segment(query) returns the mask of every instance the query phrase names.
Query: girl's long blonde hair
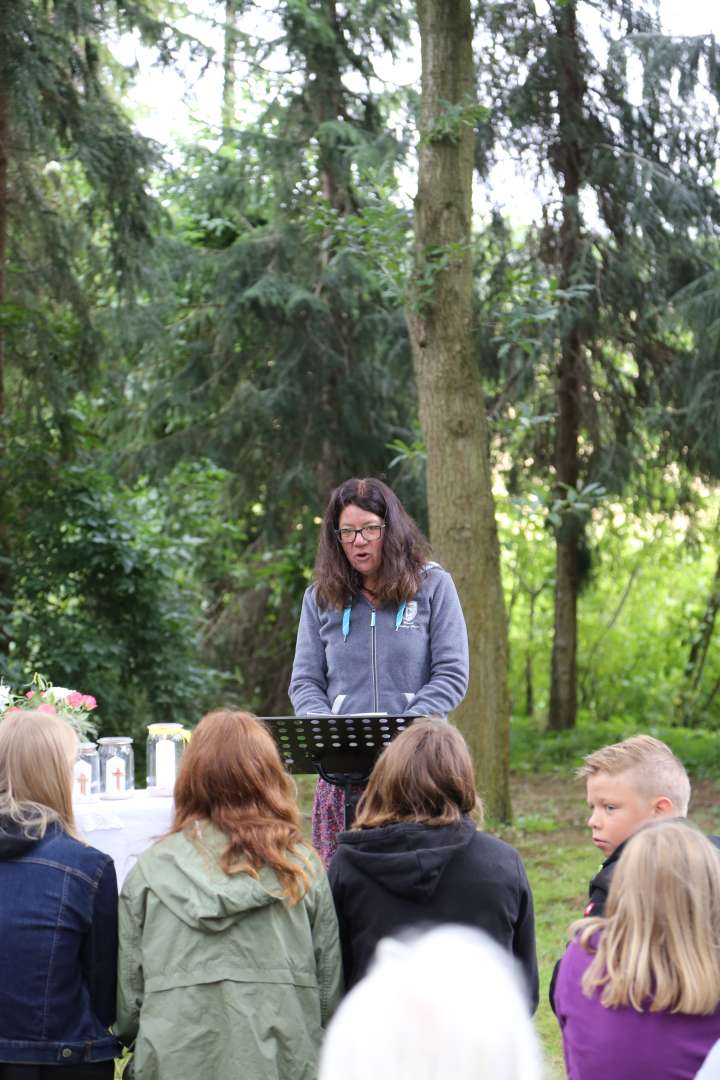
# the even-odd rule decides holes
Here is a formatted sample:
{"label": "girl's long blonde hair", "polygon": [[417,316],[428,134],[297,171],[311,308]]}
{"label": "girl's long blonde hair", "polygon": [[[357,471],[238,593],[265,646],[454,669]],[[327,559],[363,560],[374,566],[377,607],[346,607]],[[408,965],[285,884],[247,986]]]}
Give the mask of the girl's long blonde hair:
{"label": "girl's long blonde hair", "polygon": [[77,837],[72,804],[72,765],[77,752],[78,739],[71,726],[59,716],[42,711],[13,709],[9,711],[0,723],[0,817],[18,825],[25,837],[39,839],[44,835],[50,822],[58,821],[66,833]]}
{"label": "girl's long blonde hair", "polygon": [[[596,954],[582,977],[582,988],[587,997],[598,988],[602,988],[601,1001],[605,1007],[629,1006],[638,1011],[668,1011],[696,1015],[709,1015],[720,1005],[720,852],[693,826],[683,820],[674,819],[645,826],[630,838],[616,867],[607,902],[606,916],[578,920],[571,929],[585,949]],[[597,944],[590,940],[599,933]]]}

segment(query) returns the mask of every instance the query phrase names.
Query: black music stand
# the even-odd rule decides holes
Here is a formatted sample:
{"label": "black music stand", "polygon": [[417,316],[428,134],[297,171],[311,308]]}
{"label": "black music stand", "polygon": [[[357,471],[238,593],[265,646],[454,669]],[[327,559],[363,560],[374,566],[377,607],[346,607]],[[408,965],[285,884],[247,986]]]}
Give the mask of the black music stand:
{"label": "black music stand", "polygon": [[278,747],[284,765],[289,773],[304,774],[316,772],[328,783],[343,788],[345,796],[345,828],[350,829],[360,794],[358,787],[365,785],[378,755],[395,736],[412,724],[416,717],[412,716],[364,713],[360,714],[314,714],[288,717],[260,717],[268,726]]}

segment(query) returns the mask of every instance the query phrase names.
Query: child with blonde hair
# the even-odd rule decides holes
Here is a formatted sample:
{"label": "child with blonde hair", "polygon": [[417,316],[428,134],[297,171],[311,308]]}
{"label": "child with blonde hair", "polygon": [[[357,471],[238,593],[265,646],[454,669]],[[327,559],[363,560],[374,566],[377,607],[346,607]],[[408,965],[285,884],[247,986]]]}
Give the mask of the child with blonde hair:
{"label": "child with blonde hair", "polygon": [[689,778],[682,763],[665,743],[649,735],[637,735],[615,744],[606,746],[587,756],[576,775],[587,783],[587,801],[591,811],[588,824],[592,832],[592,841],[604,857],[603,865],[590,883],[588,904],[584,915],[599,915],[603,913],[613,872],[628,838],[644,824],[658,819],[683,817],[687,815],[691,791]]}
{"label": "child with blonde hair", "polygon": [[78,839],[72,808],[72,771],[79,741],[70,725],[57,715],[31,710],[10,710],[0,724],[0,1080],[112,1080],[118,1043],[108,1030],[115,1018],[117,938],[117,882],[112,859]]}
{"label": "child with blonde hair", "polygon": [[634,1080],[641,1076],[658,1080],[691,1080],[720,1034],[720,860],[714,846],[690,824],[678,819],[643,826],[628,841],[615,870],[604,916],[581,919],[571,927],[571,941],[560,965],[555,988],[555,1009],[561,1029],[569,1080]]}

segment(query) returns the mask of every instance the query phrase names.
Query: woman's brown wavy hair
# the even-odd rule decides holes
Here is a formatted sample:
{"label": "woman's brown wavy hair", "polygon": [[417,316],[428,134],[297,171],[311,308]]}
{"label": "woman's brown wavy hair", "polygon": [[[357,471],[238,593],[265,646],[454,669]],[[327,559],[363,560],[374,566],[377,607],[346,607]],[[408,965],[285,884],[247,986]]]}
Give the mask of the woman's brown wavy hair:
{"label": "woman's brown wavy hair", "polygon": [[257,879],[263,866],[268,866],[275,871],[285,896],[291,904],[298,903],[308,888],[311,863],[298,847],[303,841],[300,816],[295,797],[294,783],[283,767],[275,742],[265,725],[250,713],[218,710],[205,715],[195,730],[184,754],[175,787],[175,811],[171,834],[195,825],[198,820],[210,822],[228,838],[219,863],[228,875],[243,873]]}
{"label": "woman's brown wavy hair", "polygon": [[381,827],[397,823],[415,823],[438,826],[459,822],[466,815],[473,813],[479,825],[482,819],[482,806],[476,791],[471,757],[465,739],[455,727],[437,718],[423,718],[416,721],[389,744],[378,758],[358,806],[353,829],[364,829]]}
{"label": "woman's brown wavy hair", "polygon": [[393,491],[380,480],[373,478],[353,478],[345,481],[332,492],[322,523],[314,575],[317,605],[322,609],[331,608],[342,610],[350,598],[360,595],[362,584],[361,576],[350,564],[336,535],[341,513],[348,506],[353,505],[376,515],[385,522],[382,560],[379,571],[378,606],[397,605],[414,597],[421,584],[423,567],[431,553],[430,545]]}

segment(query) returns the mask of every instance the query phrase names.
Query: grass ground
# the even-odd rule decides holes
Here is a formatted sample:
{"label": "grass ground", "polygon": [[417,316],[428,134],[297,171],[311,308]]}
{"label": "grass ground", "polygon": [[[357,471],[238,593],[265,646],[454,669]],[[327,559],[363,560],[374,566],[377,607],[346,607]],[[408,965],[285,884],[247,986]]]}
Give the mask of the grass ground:
{"label": "grass ground", "polygon": [[[523,857],[534,894],[538,955],[541,977],[541,998],[536,1020],[546,1056],[548,1080],[564,1080],[565,1076],[559,1029],[548,1003],[547,989],[554,963],[564,950],[569,923],[581,915],[586,902],[588,882],[599,866],[598,852],[588,843],[589,831],[586,825],[587,813],[582,784],[559,774],[512,778],[512,792],[515,821],[513,828],[499,831],[499,835],[518,849]],[[690,817],[708,833],[717,833],[720,827],[720,783],[705,779],[693,782],[693,796]]]}
{"label": "grass ground", "polygon": [[[534,895],[538,956],[541,979],[540,1003],[536,1019],[546,1058],[546,1080],[566,1080],[558,1026],[548,1004],[547,987],[555,962],[564,950],[569,923],[581,915],[586,902],[588,882],[599,866],[598,854],[589,842],[589,832],[586,825],[587,813],[582,785],[570,779],[573,765],[568,765],[567,772],[515,774],[511,782],[514,817],[514,825],[497,830],[497,834],[519,850],[525,863]],[[708,833],[720,833],[720,782],[703,778],[693,783],[692,819]],[[297,777],[299,800],[308,824],[315,777]]]}
{"label": "grass ground", "polygon": [[588,882],[599,867],[598,852],[589,844],[582,785],[567,781],[567,777],[541,776],[512,778],[512,796],[515,819],[513,828],[497,831],[500,836],[519,850],[525,863],[534,896],[538,958],[541,979],[540,1000],[536,1022],[544,1048],[547,1066],[547,1080],[561,1080],[565,1077],[559,1028],[548,1002],[548,986],[554,965],[564,951],[569,923],[581,915],[587,901]]}
{"label": "grass ground", "polygon": [[[564,1080],[565,1073],[558,1025],[548,1003],[547,990],[554,964],[565,948],[568,926],[581,915],[586,904],[588,882],[599,867],[598,853],[589,842],[589,831],[586,825],[587,811],[582,783],[568,779],[568,773],[513,775],[511,784],[514,818],[513,827],[496,830],[498,835],[519,850],[525,863],[534,895],[538,957],[541,979],[540,1003],[536,1019],[546,1058],[546,1080]],[[708,833],[720,832],[720,783],[705,779],[694,782],[691,818]],[[309,809],[315,779],[302,777],[298,786],[303,810]]]}

